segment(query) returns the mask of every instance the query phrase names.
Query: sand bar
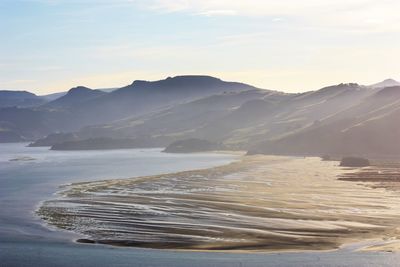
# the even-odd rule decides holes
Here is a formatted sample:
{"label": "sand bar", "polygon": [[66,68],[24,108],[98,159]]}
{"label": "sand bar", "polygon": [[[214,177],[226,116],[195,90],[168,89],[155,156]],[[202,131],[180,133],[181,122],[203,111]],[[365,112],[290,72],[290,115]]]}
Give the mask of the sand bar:
{"label": "sand bar", "polygon": [[38,213],[51,225],[76,232],[85,236],[79,242],[153,248],[216,251],[282,251],[329,250],[338,248],[344,244],[370,239],[392,239],[397,237],[400,218],[400,196],[398,192],[379,187],[372,188],[371,183],[343,181],[337,178],[358,173],[359,169],[347,169],[338,167],[338,162],[324,162],[317,158],[302,158],[267,156],[246,156],[240,161],[224,166],[209,169],[135,178],[73,184],[63,189],[58,198],[44,202]]}

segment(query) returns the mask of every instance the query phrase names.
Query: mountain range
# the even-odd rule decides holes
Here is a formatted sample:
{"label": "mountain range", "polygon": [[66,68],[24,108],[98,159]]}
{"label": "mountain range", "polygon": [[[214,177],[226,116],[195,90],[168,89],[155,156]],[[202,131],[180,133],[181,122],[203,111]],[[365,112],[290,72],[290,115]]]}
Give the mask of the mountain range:
{"label": "mountain range", "polygon": [[[90,144],[98,144],[93,139],[109,142],[103,147],[112,148],[114,143],[122,146],[129,143],[129,147],[165,147],[172,143],[182,140],[205,140],[209,142],[221,144],[228,149],[248,150],[250,154],[258,153],[296,155],[353,155],[394,156],[400,154],[400,146],[397,142],[400,131],[400,82],[390,79],[368,86],[353,83],[333,85],[319,90],[292,94],[258,88],[242,83],[223,81],[215,77],[194,75],[172,77],[154,82],[138,80],[127,86],[121,88],[108,90],[95,90],[81,86],[74,88],[54,98],[39,97],[27,92],[0,91],[0,142],[37,141],[31,145],[43,145],[67,148],[81,145],[90,149]],[[68,142],[68,146],[59,146],[64,142]]]}

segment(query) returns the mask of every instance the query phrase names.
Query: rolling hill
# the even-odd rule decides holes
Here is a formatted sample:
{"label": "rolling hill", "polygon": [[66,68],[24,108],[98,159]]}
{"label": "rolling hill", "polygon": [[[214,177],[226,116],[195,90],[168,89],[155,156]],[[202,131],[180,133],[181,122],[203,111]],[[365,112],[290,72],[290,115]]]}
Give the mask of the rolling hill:
{"label": "rolling hill", "polygon": [[27,91],[18,91],[4,90],[0,90],[0,108],[9,107],[32,107],[40,105],[46,102],[46,100],[34,94]]}
{"label": "rolling hill", "polygon": [[[176,105],[181,104],[212,95],[250,90],[255,90],[256,88],[242,83],[226,82],[219,79],[207,76],[179,76],[153,82],[139,80],[123,88],[112,90],[108,93],[100,90],[93,90],[82,86],[70,89],[65,95],[40,106],[30,108],[0,109],[1,124],[8,126],[3,129],[13,131],[17,134],[22,135],[28,140],[36,139],[55,132],[67,132],[78,131],[81,127],[100,124],[138,116],[159,110],[163,110]],[[33,129],[24,124],[30,124],[30,120],[34,121],[37,128]],[[20,117],[21,113],[31,114],[25,116],[26,120]],[[30,118],[36,114],[41,114],[33,120]]]}
{"label": "rolling hill", "polygon": [[[400,155],[400,147],[397,141],[400,131],[400,86],[384,86],[395,83],[389,79],[369,87],[353,83],[333,85],[314,91],[292,94],[260,89],[242,83],[228,82],[208,76],[178,76],[154,82],[136,81],[127,86],[108,93],[81,87],[71,89],[65,96],[35,108],[9,108],[0,110],[0,125],[9,140],[32,140],[53,133],[47,138],[41,139],[32,145],[39,145],[78,149],[83,145],[95,150],[99,140],[109,140],[104,148],[120,147],[127,143],[131,147],[159,147],[183,140],[204,140],[204,142],[216,143],[228,149],[249,150],[250,154],[258,153],[294,155],[346,155],[350,154],[365,155]],[[67,145],[57,145],[67,141]]]}

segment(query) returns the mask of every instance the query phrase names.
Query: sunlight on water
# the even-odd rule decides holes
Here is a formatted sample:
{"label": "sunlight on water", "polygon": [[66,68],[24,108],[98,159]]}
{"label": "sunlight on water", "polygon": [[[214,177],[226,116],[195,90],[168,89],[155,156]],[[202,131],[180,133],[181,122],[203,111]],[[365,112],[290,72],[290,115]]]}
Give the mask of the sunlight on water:
{"label": "sunlight on water", "polygon": [[340,169],[335,162],[323,162],[318,158],[297,158],[262,156],[245,157],[242,162],[207,170],[185,172],[133,179],[103,181],[99,182],[75,184],[65,189],[60,198],[46,202],[41,211],[42,216],[51,224],[83,234],[99,243],[119,245],[164,248],[227,250],[259,250],[263,251],[290,250],[325,250],[337,248],[343,244],[365,239],[394,236],[400,215],[399,195],[382,189],[372,189],[366,186],[337,180],[338,175],[355,171]]}

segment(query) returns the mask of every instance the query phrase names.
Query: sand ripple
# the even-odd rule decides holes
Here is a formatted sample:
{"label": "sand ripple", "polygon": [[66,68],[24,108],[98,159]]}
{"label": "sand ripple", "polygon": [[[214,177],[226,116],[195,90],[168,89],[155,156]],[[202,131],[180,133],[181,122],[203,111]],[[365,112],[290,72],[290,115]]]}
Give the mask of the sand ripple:
{"label": "sand ripple", "polygon": [[81,233],[88,237],[80,242],[93,242],[123,246],[203,250],[246,250],[257,251],[334,249],[345,243],[372,238],[392,237],[397,235],[396,231],[400,217],[400,199],[397,192],[391,192],[382,188],[372,188],[366,185],[338,180],[337,176],[356,172],[336,167],[337,163],[323,162],[316,158],[298,158],[263,156],[250,156],[229,165],[206,170],[192,171],[146,177],[75,184],[67,187],[59,198],[45,202],[38,213],[51,225]]}

